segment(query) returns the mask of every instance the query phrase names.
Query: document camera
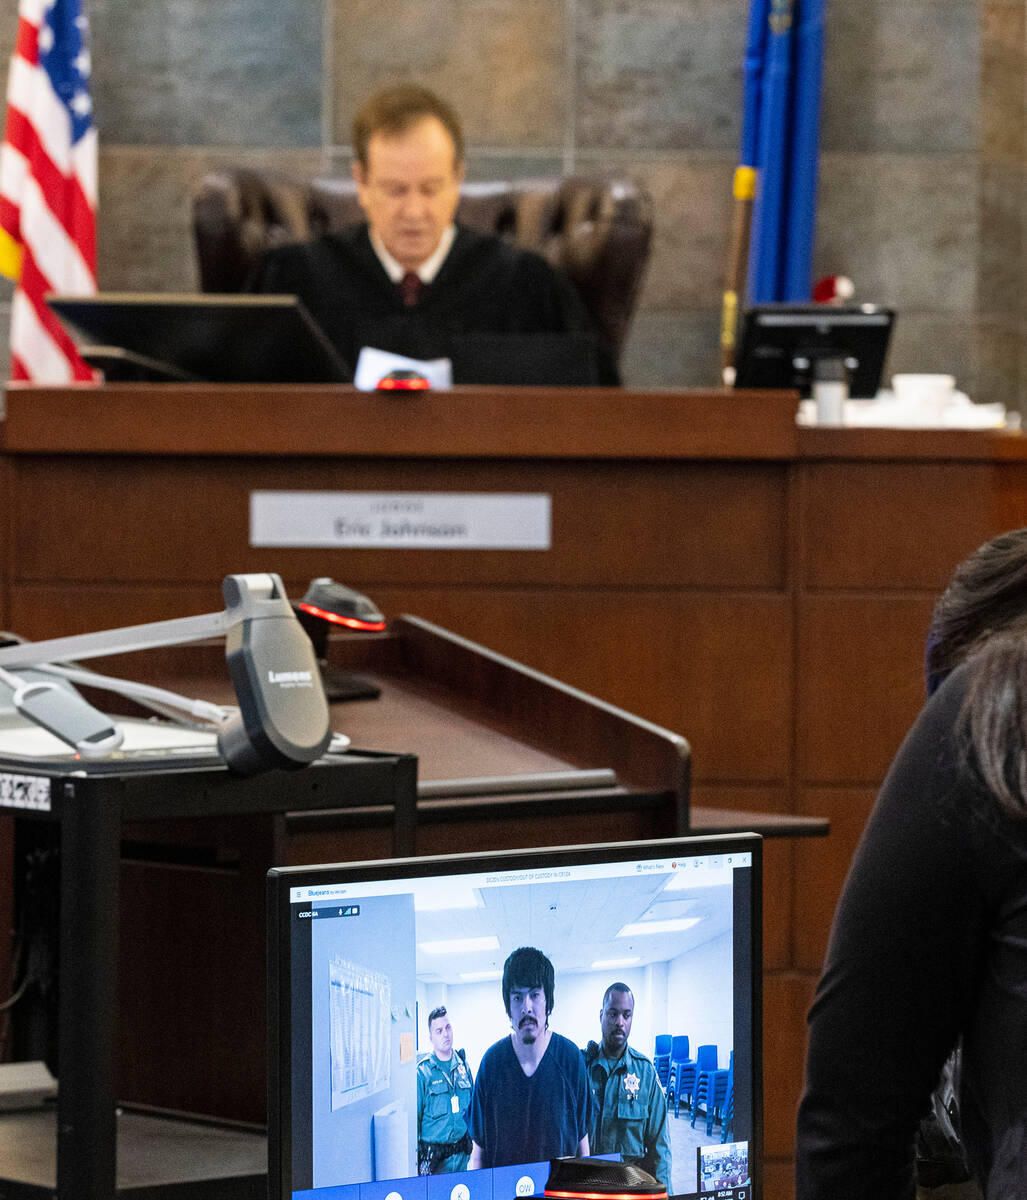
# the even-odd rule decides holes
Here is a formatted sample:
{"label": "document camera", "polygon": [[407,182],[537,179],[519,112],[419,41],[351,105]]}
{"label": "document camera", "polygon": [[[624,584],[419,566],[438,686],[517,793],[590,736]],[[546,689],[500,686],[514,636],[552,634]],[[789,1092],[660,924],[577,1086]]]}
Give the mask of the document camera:
{"label": "document camera", "polygon": [[[22,715],[47,729],[87,757],[95,757],[100,748],[116,748],[120,740],[111,721],[66,684],[68,680],[143,698],[158,692],[162,702],[215,721],[218,750],[230,769],[247,776],[266,770],[301,768],[318,758],[329,746],[331,735],[328,707],[314,649],[288,600],[280,576],[269,574],[227,575],[222,587],[226,608],[220,612],[0,648],[0,681],[8,683],[19,668],[33,668],[32,679],[52,672],[62,683],[15,686],[16,707]],[[225,634],[227,666],[239,706],[237,713],[145,686],[59,665],[74,660],[185,643]]]}

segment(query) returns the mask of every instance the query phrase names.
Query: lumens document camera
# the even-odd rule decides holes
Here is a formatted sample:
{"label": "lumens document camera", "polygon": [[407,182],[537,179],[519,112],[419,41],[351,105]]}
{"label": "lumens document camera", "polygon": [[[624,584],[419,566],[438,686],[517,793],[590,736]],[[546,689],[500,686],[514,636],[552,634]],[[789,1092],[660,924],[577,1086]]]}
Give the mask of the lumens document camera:
{"label": "lumens document camera", "polygon": [[[173,756],[181,766],[190,752],[199,760],[222,760],[238,775],[252,775],[266,770],[302,768],[322,755],[333,742],[326,699],[314,647],[298,621],[278,574],[229,575],[223,582],[225,611],[32,643],[20,642],[0,648],[0,756],[37,762],[76,756],[96,769],[106,764],[122,770],[128,761],[141,759],[156,767],[158,758]],[[195,641],[224,634],[228,670],[238,703],[237,709],[186,698],[160,688],[102,675],[77,666],[77,660]],[[94,707],[77,690],[75,684],[128,696],[170,719],[163,722],[112,719]],[[334,750],[347,740],[336,735]]]}

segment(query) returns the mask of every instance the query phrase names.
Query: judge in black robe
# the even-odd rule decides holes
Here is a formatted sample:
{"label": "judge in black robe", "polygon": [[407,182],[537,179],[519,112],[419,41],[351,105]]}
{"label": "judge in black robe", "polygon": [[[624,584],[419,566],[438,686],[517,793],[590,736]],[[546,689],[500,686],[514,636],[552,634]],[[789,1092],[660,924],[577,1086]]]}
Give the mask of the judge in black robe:
{"label": "judge in black robe", "polygon": [[[458,227],[451,247],[432,283],[425,285],[415,305],[407,305],[376,254],[366,224],[321,236],[314,241],[275,248],[257,265],[246,287],[250,292],[296,294],[351,368],[355,368],[361,347],[368,346],[422,360],[451,356],[460,338],[478,334],[595,334],[595,327],[574,287],[540,256],[518,248],[501,239]],[[619,383],[612,355],[596,337],[596,375],[601,384]]]}

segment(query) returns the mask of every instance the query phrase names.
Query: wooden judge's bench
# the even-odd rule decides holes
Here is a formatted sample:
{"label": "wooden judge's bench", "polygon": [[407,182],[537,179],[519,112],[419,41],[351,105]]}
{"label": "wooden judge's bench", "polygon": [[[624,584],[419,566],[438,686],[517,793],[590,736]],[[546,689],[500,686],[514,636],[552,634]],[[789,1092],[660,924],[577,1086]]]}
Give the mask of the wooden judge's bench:
{"label": "wooden judge's bench", "polygon": [[[768,834],[823,832],[812,816],[830,819],[831,836],[768,838],[765,861],[765,1086],[769,1197],[790,1196],[794,1114],[802,1077],[805,1014],[825,947],[830,917],[851,853],[891,757],[922,700],[922,642],[934,599],[958,560],[995,532],[1027,523],[1027,441],[998,433],[797,428],[793,394],[552,389],[470,389],[387,397],[342,387],[125,385],[76,389],[10,387],[0,449],[0,626],[35,639],[219,609],[219,582],[228,573],[275,570],[296,599],[312,577],[328,575],[368,593],[388,615],[413,614],[689,739],[692,760],[691,827],[737,827],[736,812],[758,813]],[[250,498],[255,491],[545,494],[551,498],[551,547],[537,550],[251,547]],[[594,820],[565,810],[550,826],[521,822],[512,809],[502,820],[465,825],[434,821],[419,850],[536,843],[548,833],[555,839],[632,836],[660,826],[642,812],[597,802]],[[389,850],[373,823],[343,839],[316,823],[277,829],[268,852],[296,861]],[[418,724],[413,746],[396,731],[390,750],[417,753],[421,779],[454,772],[446,758],[445,725]],[[116,663],[135,679],[183,673],[171,652],[158,651]],[[0,879],[12,876],[11,817],[0,819]],[[517,720],[545,725],[553,715],[528,705]],[[10,896],[0,889],[0,929],[11,927]],[[6,938],[0,948],[0,979],[8,979]]]}

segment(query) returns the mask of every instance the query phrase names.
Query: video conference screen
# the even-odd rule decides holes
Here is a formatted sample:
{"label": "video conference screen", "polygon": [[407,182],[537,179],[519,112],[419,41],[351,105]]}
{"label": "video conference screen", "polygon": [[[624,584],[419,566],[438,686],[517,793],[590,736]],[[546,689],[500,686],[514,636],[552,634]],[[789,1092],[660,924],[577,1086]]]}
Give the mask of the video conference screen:
{"label": "video conference screen", "polygon": [[543,1194],[552,1158],[585,1155],[638,1164],[678,1197],[757,1197],[761,1194],[760,931],[760,838],[743,835],[275,870],[269,873],[270,1195],[285,1200],[503,1200]]}

